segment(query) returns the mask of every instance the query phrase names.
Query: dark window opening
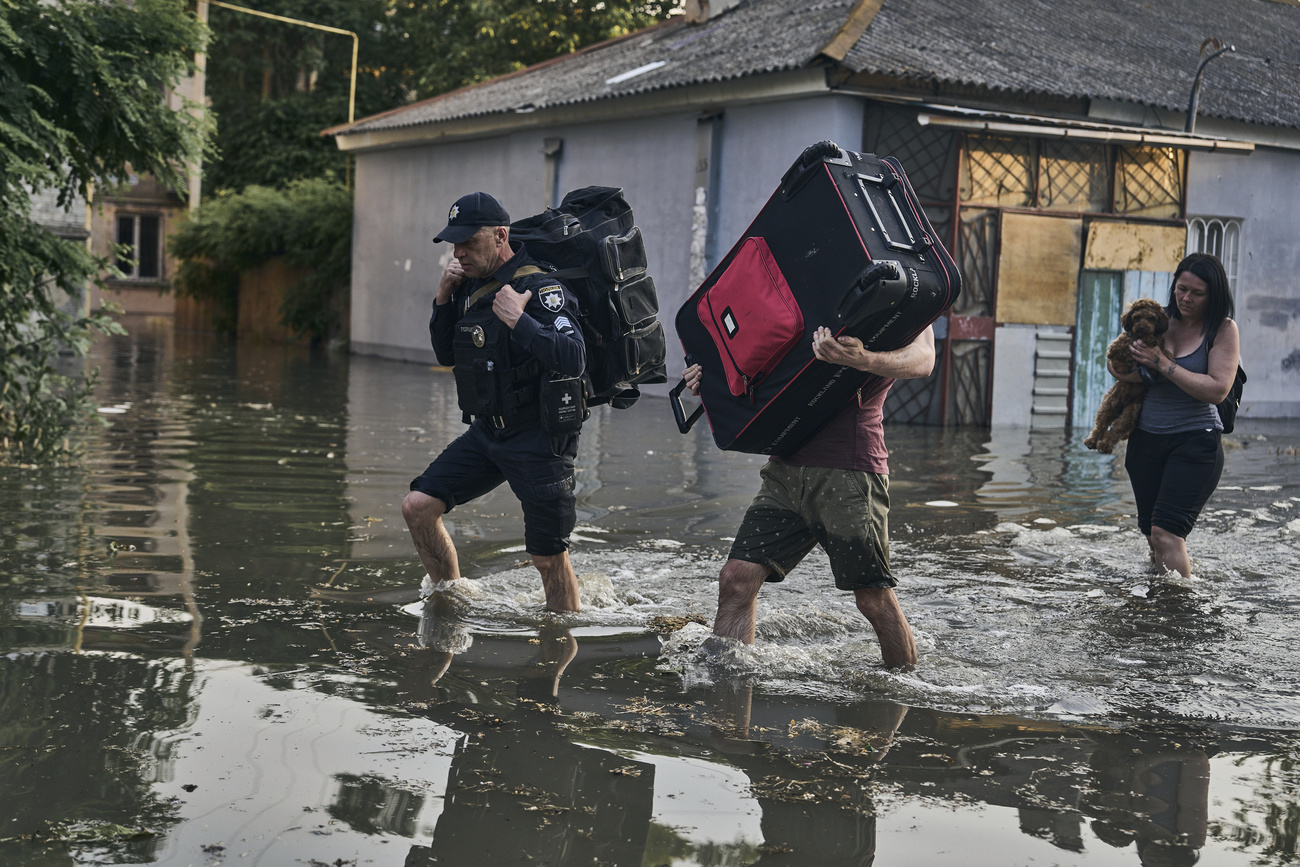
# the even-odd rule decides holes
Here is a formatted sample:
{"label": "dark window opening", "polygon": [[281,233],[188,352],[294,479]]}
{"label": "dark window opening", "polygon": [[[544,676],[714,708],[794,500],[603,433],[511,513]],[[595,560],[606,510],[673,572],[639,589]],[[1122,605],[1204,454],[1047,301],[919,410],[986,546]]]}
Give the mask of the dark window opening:
{"label": "dark window opening", "polygon": [[118,215],[116,227],[116,243],[118,247],[114,257],[114,265],[122,274],[125,280],[156,280],[162,277],[162,258],[161,217],[157,215]]}

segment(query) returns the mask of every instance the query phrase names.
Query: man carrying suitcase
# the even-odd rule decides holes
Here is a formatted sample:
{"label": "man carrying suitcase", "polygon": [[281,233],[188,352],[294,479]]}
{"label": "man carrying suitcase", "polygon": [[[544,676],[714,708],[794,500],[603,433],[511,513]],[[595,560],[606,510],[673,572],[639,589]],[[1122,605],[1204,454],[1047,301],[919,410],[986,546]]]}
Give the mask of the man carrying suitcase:
{"label": "man carrying suitcase", "polygon": [[[914,637],[893,589],[897,582],[890,569],[888,557],[888,455],[883,436],[883,403],[893,380],[928,377],[935,363],[934,331],[928,327],[912,343],[897,350],[882,352],[867,351],[859,339],[847,336],[835,337],[824,326],[815,331],[811,348],[816,359],[876,375],[838,415],[792,456],[771,458],[762,469],[762,486],[746,513],[719,578],[719,600],[713,633],[752,645],[755,635],[757,595],[765,581],[779,582],[819,543],[830,560],[837,588],[854,592],[857,607],[877,634],[885,667],[896,668],[914,665],[918,661]],[[683,374],[691,393],[698,394],[703,369],[693,364]]]}
{"label": "man carrying suitcase", "polygon": [[459,405],[471,427],[452,442],[412,484],[401,508],[419,555],[433,584],[460,578],[456,551],[441,516],[507,481],[524,507],[526,549],[540,572],[548,610],[579,611],[578,583],[568,555],[569,536],[576,523],[574,459],[578,448],[578,429],[563,400],[572,394],[552,387],[556,381],[571,382],[585,370],[585,346],[573,295],[509,239],[510,218],[498,199],[480,191],[461,197],[450,210],[447,226],[433,240],[454,243],[454,255],[440,279],[429,326],[433,349],[440,363],[454,367]]}

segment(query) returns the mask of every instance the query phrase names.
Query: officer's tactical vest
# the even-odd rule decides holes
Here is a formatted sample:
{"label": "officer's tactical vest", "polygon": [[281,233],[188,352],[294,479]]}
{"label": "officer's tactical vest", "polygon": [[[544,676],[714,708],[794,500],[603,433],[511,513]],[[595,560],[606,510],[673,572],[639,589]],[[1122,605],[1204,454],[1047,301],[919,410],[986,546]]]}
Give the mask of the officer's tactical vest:
{"label": "officer's tactical vest", "polygon": [[[509,345],[511,330],[493,313],[490,296],[501,284],[494,280],[481,287],[465,300],[453,340],[455,363],[453,369],[457,385],[458,403],[468,422],[470,417],[485,417],[497,430],[510,428],[539,419],[539,394],[544,367],[535,357],[522,364],[512,363]],[[542,272],[542,268],[526,264],[514,272],[511,282]]]}

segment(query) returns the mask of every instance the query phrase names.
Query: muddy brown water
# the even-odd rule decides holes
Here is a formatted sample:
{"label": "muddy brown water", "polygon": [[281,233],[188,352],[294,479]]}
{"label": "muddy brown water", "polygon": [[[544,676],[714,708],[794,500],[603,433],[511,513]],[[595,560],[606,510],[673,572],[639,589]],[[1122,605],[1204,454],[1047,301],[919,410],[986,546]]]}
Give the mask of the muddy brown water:
{"label": "muddy brown water", "polygon": [[1082,433],[890,428],[893,557],[901,599],[917,633],[922,663],[911,673],[884,672],[873,637],[817,554],[760,596],[758,643],[715,659],[701,654],[727,544],[756,486],[761,458],[717,451],[704,428],[679,435],[665,401],[649,397],[629,411],[598,411],[583,433],[574,555],[585,611],[569,618],[544,615],[539,582],[525,558],[518,506],[506,488],[449,515],[466,579],[428,602],[398,507],[408,481],[461,428],[451,375],[413,364],[217,342],[143,320],[97,349],[102,430],[88,436],[85,461],[61,468],[0,468],[0,864],[553,865],[1294,864],[1300,815],[1300,679],[1295,654],[1300,543],[1300,422],[1242,421],[1229,439],[1224,481],[1190,541],[1196,576],[1186,581],[1147,574],[1121,462],[1083,449]]}

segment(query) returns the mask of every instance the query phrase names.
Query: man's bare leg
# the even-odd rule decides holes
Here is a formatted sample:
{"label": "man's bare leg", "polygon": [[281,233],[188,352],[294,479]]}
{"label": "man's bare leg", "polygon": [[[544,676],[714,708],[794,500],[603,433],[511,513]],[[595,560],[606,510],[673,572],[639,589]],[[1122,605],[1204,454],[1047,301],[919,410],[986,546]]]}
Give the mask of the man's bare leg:
{"label": "man's bare leg", "polygon": [[736,639],[746,644],[754,644],[756,624],[756,606],[758,594],[769,572],[767,566],[730,558],[724,565],[719,576],[719,599],[713,632],[717,635]]}
{"label": "man's bare leg", "polygon": [[898,668],[916,665],[917,652],[913,633],[892,588],[871,588],[854,590],[858,609],[870,623],[875,631],[880,644],[884,665],[889,668]]}
{"label": "man's bare leg", "polygon": [[528,676],[537,678],[548,682],[549,695],[553,698],[558,697],[558,687],[564,671],[576,655],[578,648],[577,642],[569,628],[555,625],[543,625],[539,631],[539,654],[536,668],[529,672]]}
{"label": "man's bare leg", "polygon": [[546,601],[546,609],[558,612],[576,612],[580,610],[578,582],[567,551],[557,555],[532,555],[532,560],[541,575]]}
{"label": "man's bare leg", "polygon": [[459,579],[460,575],[456,550],[441,518],[447,510],[443,501],[418,491],[410,491],[402,503],[402,511],[418,554],[431,581],[435,583]]}

